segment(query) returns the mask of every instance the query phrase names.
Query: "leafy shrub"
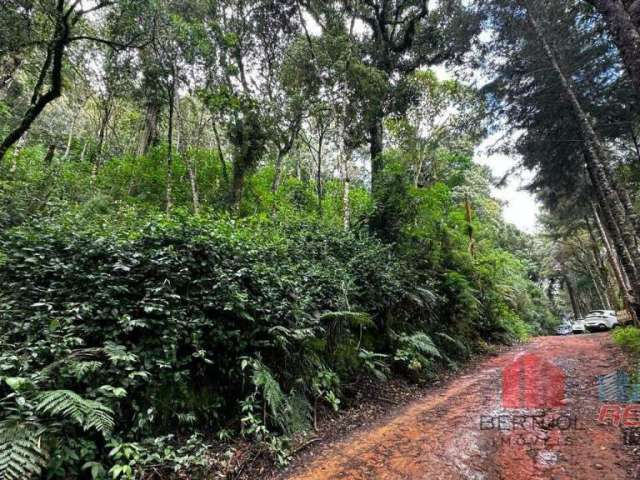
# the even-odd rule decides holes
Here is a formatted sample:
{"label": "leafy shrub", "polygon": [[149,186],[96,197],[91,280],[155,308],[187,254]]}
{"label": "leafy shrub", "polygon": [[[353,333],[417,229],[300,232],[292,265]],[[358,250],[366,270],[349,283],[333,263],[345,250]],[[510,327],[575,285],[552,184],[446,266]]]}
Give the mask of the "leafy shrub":
{"label": "leafy shrub", "polygon": [[635,358],[640,360],[640,328],[628,326],[623,328],[619,328],[613,331],[612,335],[614,342]]}
{"label": "leafy shrub", "polygon": [[[416,328],[425,323],[436,297],[428,291],[429,277],[405,265],[389,248],[368,237],[317,224],[278,224],[260,219],[205,221],[197,218],[176,222],[164,218],[150,223],[134,237],[91,235],[59,226],[42,225],[12,231],[2,238],[0,336],[2,376],[29,378],[54,369],[58,375],[48,377],[47,389],[66,392],[41,409],[41,414],[66,414],[80,426],[98,427],[85,410],[56,406],[60,400],[98,402],[113,411],[116,419],[114,438],[140,438],[193,431],[195,424],[202,430],[222,430],[233,424],[237,430],[260,441],[272,441],[273,432],[291,433],[309,425],[313,407],[319,400],[335,407],[339,404],[340,382],[359,374],[387,375],[386,350],[391,344],[390,329]],[[93,441],[95,458],[82,458],[83,463],[103,460],[105,444],[78,431],[75,435]]]}
{"label": "leafy shrub", "polygon": [[[206,206],[199,217],[189,214],[189,189],[176,191],[177,207],[170,217],[157,214],[164,188],[148,186],[165,177],[151,164],[160,149],[136,166],[124,157],[104,167],[118,182],[101,184],[77,207],[64,206],[59,214],[20,207],[7,217],[6,225],[20,225],[0,235],[0,394],[6,395],[0,417],[3,426],[19,410],[13,424],[25,426],[32,417],[45,450],[32,452],[31,471],[45,468],[50,478],[75,478],[84,470],[96,478],[139,478],[148,464],[167,472],[187,468],[194,478],[207,478],[207,469],[217,461],[203,451],[202,441],[241,435],[258,442],[280,462],[287,462],[288,437],[315,424],[319,404],[338,410],[344,399],[342,385],[367,375],[383,380],[396,373],[418,380],[428,378],[442,365],[449,369],[492,342],[510,342],[544,330],[550,316],[545,298],[518,257],[496,246],[500,232],[476,224],[470,229],[455,189],[464,175],[421,189],[408,184],[402,175],[387,172],[389,194],[375,208],[364,188],[353,188],[355,229],[346,233],[340,224],[341,196],[340,182],[326,182],[325,219],[317,214],[313,193],[303,181],[288,180],[276,194],[270,194],[271,178],[266,170],[248,179],[241,211],[267,212],[240,220],[224,216],[214,217]],[[79,398],[114,418],[113,429],[96,429],[86,410],[56,406]],[[19,405],[10,379],[23,379],[35,385],[33,395]],[[53,405],[38,409],[37,392],[63,392]],[[216,168],[215,158],[203,154],[200,182]],[[359,229],[370,221],[378,237],[394,243],[388,245]],[[0,459],[0,468],[16,460],[15,451]],[[126,187],[135,176],[141,190]],[[209,204],[222,192],[217,182]],[[481,206],[478,211],[489,216],[492,205]],[[137,176],[136,169],[148,167],[148,175]],[[473,231],[475,251],[470,248],[469,231]]]}
{"label": "leafy shrub", "polygon": [[11,391],[0,402],[3,414],[0,424],[0,478],[8,480],[22,480],[40,474],[49,463],[52,451],[61,443],[66,435],[78,434],[79,427],[84,431],[94,430],[105,436],[109,436],[114,426],[113,411],[103,403],[102,395],[98,392],[96,400],[85,398],[70,390],[44,390],[43,384],[51,383],[54,366],[50,368],[42,370],[28,377],[5,377],[1,389]]}

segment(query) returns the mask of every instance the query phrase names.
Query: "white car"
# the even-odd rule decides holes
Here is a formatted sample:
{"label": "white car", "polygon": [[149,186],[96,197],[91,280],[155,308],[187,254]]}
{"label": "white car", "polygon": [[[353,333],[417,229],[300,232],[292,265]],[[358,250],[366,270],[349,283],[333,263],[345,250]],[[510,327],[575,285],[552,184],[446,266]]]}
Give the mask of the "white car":
{"label": "white car", "polygon": [[611,329],[618,326],[618,320],[615,312],[611,310],[594,310],[587,315],[584,320],[585,328],[590,331]]}
{"label": "white car", "polygon": [[585,320],[581,318],[573,322],[572,323],[572,330],[574,334],[579,334],[586,333]]}

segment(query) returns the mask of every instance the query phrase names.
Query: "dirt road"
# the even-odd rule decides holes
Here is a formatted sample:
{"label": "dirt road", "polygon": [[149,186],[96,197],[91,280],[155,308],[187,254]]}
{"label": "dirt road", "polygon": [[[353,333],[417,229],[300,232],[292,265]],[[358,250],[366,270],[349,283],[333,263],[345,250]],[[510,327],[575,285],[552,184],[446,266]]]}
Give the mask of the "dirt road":
{"label": "dirt road", "polygon": [[[597,416],[603,403],[599,399],[597,377],[618,370],[625,361],[606,333],[563,337],[541,337],[524,346],[488,360],[384,420],[313,454],[304,467],[288,476],[288,480],[459,480],[530,480],[543,479],[566,480],[618,480],[639,478],[634,446],[625,446],[621,427],[599,423]],[[559,385],[561,397],[557,399]]]}

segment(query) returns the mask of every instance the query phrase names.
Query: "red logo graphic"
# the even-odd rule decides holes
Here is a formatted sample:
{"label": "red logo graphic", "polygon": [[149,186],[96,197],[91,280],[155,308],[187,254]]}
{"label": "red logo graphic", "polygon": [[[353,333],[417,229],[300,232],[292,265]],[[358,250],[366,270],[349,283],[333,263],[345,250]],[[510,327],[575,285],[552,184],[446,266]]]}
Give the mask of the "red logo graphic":
{"label": "red logo graphic", "polygon": [[617,404],[605,404],[600,407],[597,421],[602,424],[609,424],[615,426],[631,427],[635,428],[640,427],[640,405],[636,404],[623,405]]}
{"label": "red logo graphic", "polygon": [[502,404],[504,408],[518,409],[527,408],[550,408],[564,406],[565,394],[565,374],[560,368],[534,354],[527,353],[515,359],[503,372]]}

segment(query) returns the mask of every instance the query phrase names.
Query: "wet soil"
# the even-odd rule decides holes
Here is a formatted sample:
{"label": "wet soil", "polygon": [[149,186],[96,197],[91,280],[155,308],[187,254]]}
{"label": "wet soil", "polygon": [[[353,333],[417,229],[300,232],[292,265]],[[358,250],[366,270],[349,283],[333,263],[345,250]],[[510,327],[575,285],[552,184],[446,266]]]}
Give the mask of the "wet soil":
{"label": "wet soil", "polygon": [[[310,447],[280,478],[284,480],[456,480],[460,479],[481,480],[616,480],[639,479],[640,451],[637,446],[625,445],[622,427],[598,422],[598,412],[604,403],[599,399],[597,377],[626,367],[624,356],[611,341],[609,333],[560,337],[539,337],[531,342],[483,362],[386,417],[330,443]],[[522,362],[533,362],[534,368],[521,369]],[[506,391],[514,388],[518,395],[507,398]],[[560,377],[562,383],[560,393],[556,387]],[[550,377],[555,386],[544,385]]]}

